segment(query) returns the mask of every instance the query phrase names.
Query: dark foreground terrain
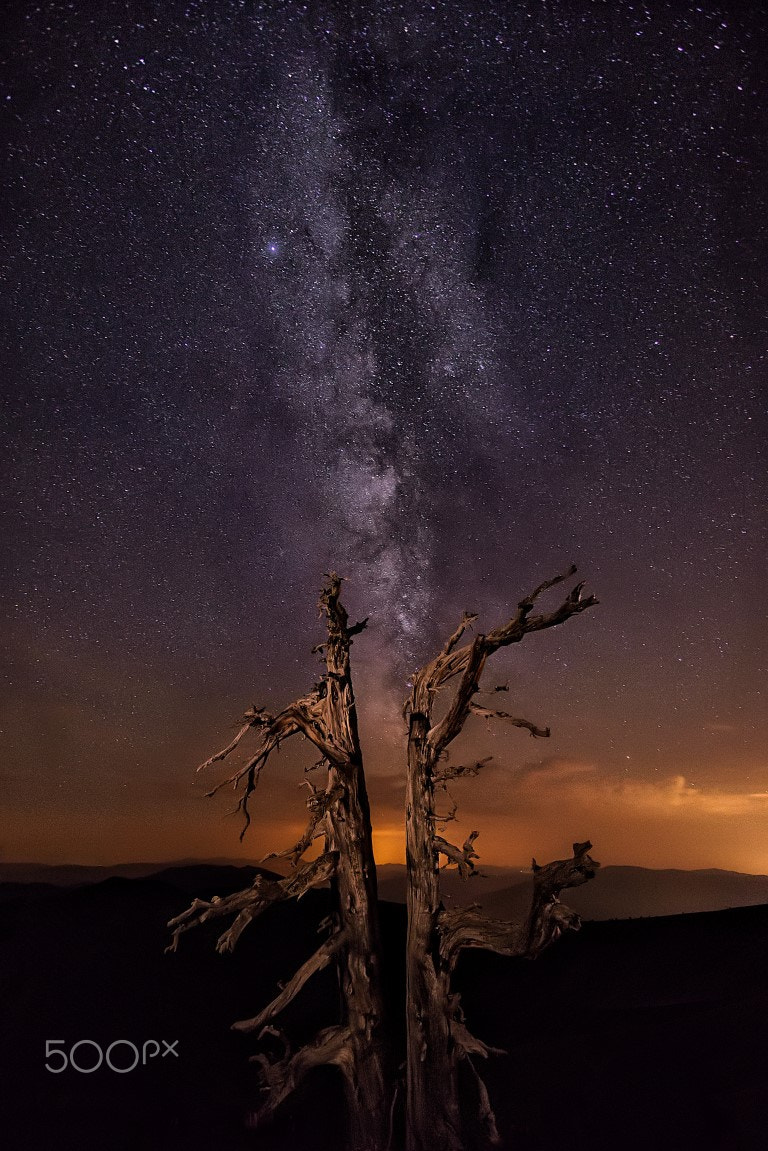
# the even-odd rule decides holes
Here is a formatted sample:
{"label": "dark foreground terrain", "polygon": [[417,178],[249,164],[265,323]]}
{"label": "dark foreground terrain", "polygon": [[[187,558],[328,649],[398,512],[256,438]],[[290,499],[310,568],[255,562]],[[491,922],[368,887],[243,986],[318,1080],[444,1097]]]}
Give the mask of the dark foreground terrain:
{"label": "dark foreground terrain", "polygon": [[[341,1096],[334,1074],[317,1074],[269,1128],[253,1129],[248,1119],[259,1089],[249,1056],[256,1041],[230,1032],[229,1023],[254,1014],[317,944],[316,925],[328,909],[324,892],[272,910],[245,932],[233,956],[215,954],[216,925],[183,936],[178,954],[165,954],[167,919],[187,907],[190,895],[224,894],[243,886],[252,872],[228,868],[179,868],[147,878],[113,878],[86,886],[65,888],[21,884],[0,894],[0,1145],[7,1150],[108,1151],[340,1151],[344,1147]],[[482,1066],[506,1147],[529,1151],[676,1149],[765,1151],[768,1104],[768,906],[644,920],[589,923],[531,964],[477,952],[465,955],[458,975],[468,1022],[477,1036],[508,1051]],[[177,1055],[158,1056],[122,1075],[103,1065],[92,1072],[45,1070],[47,1039],[66,1052],[84,1038],[106,1048],[115,1040],[176,1042]],[[285,1029],[299,1040],[332,1021],[338,993],[332,973],[324,972],[284,1016]],[[404,908],[384,904],[384,924],[390,959],[390,995],[401,995],[399,957],[404,936]],[[96,1047],[81,1045],[75,1058],[86,1069],[96,1061]],[[132,1061],[125,1044],[114,1056],[120,1067]]]}

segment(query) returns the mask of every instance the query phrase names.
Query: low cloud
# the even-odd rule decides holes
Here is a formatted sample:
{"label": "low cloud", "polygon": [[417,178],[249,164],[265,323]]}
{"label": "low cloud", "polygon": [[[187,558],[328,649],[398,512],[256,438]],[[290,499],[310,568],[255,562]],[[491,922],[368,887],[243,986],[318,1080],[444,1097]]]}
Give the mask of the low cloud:
{"label": "low cloud", "polygon": [[[564,857],[573,841],[590,838],[596,846],[595,855],[605,863],[631,863],[655,867],[714,867],[768,873],[768,792],[695,785],[681,774],[650,780],[634,777],[618,778],[602,774],[596,763],[563,757],[552,757],[525,764],[522,768],[506,768],[498,763],[488,763],[478,778],[454,783],[450,790],[458,804],[457,821],[447,825],[446,836],[460,843],[472,828],[481,832],[477,846],[482,862],[518,865],[534,854],[539,860]],[[404,835],[400,781],[390,779],[373,782],[374,816],[380,860],[391,861],[402,856]],[[438,809],[449,809],[438,791]]]}
{"label": "low cloud", "polygon": [[543,810],[558,804],[579,805],[593,809],[595,805],[672,817],[685,816],[768,814],[768,792],[747,792],[714,787],[703,787],[688,781],[682,774],[651,780],[634,777],[619,778],[601,774],[596,763],[561,757],[551,757],[524,764],[521,769],[505,770],[501,765],[489,764],[485,775],[486,789],[479,788],[472,796],[472,807],[497,809],[501,798],[516,803],[523,800],[535,810]]}

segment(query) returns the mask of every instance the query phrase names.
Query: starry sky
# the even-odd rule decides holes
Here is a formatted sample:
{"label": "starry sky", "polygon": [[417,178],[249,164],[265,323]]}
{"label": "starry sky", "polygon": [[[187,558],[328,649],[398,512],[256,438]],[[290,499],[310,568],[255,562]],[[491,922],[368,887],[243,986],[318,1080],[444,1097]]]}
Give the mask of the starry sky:
{"label": "starry sky", "polygon": [[315,682],[322,625],[315,606],[324,571],[340,571],[351,616],[371,618],[352,650],[379,860],[402,855],[403,705],[409,674],[433,655],[467,608],[488,628],[509,617],[521,595],[575,561],[601,606],[495,657],[487,684],[509,683],[503,706],[553,730],[548,742],[470,719],[453,757],[494,755],[480,778],[455,786],[460,836],[478,826],[481,861],[498,864],[562,856],[574,839],[591,838],[602,862],[768,871],[768,711],[766,707],[766,311],[768,144],[765,74],[768,17],[761,5],[609,0],[304,3],[281,0],[45,0],[10,4],[2,69],[6,193],[3,234],[2,671],[0,858],[79,862],[226,856],[252,859],[290,844],[304,824],[303,773],[312,751],[293,740],[264,774],[244,844],[226,796],[207,799],[195,766],[229,740],[240,713],[253,702],[277,710]]}

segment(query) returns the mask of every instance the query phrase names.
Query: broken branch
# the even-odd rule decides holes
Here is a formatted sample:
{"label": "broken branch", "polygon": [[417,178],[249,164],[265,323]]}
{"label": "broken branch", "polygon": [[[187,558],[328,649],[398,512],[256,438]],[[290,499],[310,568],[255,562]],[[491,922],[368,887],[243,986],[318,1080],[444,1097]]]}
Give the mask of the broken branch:
{"label": "broken branch", "polygon": [[433,782],[437,785],[444,784],[448,781],[469,776],[475,777],[486,764],[492,761],[493,757],[488,756],[472,765],[460,765],[453,767],[447,767],[436,770],[433,774]]}
{"label": "broken branch", "polygon": [[232,1024],[232,1031],[248,1032],[260,1029],[288,1005],[313,975],[327,966],[331,959],[348,941],[348,934],[341,930],[330,937],[297,971],[277,996],[254,1018]]}
{"label": "broken branch", "polygon": [[439,836],[433,836],[433,849],[447,858],[449,862],[457,865],[460,877],[466,879],[476,872],[476,866],[474,860],[479,858],[473,847],[474,842],[480,833],[476,830],[471,832],[461,849],[449,843]]}
{"label": "broken branch", "polygon": [[441,911],[438,920],[438,927],[440,934],[440,953],[449,970],[453,970],[461,950],[474,948],[486,950],[510,957],[525,955],[527,945],[527,937],[524,924],[498,920],[487,917],[476,907],[460,907]]}
{"label": "broken branch", "polygon": [[244,714],[243,718],[247,720],[229,745],[209,758],[197,768],[197,772],[203,771],[214,763],[222,760],[235,750],[246,733],[253,727],[266,725],[270,721],[271,717],[265,714],[264,709],[258,709],[254,707]]}
{"label": "broken branch", "polygon": [[506,721],[512,726],[527,729],[533,737],[548,738],[551,734],[550,728],[540,728],[533,723],[522,718],[518,718],[504,711],[489,709],[475,703],[471,703],[469,709],[471,714],[487,720],[497,719]]}
{"label": "broken branch", "polygon": [[301,839],[292,847],[279,852],[273,852],[264,857],[260,862],[265,863],[274,858],[288,858],[294,867],[308,849],[312,842],[323,833],[316,830],[333,804],[343,796],[344,791],[341,785],[336,785],[324,791],[313,787],[310,781],[304,780],[305,784],[310,787],[311,793],[306,803],[311,816]]}
{"label": "broken branch", "polygon": [[446,642],[441,654],[444,656],[449,656],[456,646],[463,635],[466,628],[472,625],[478,619],[478,613],[470,612],[465,611],[459,625]]}
{"label": "broken branch", "polygon": [[272,1060],[265,1053],[252,1056],[250,1061],[260,1064],[268,1096],[256,1114],[256,1120],[260,1121],[269,1117],[292,1092],[308,1071],[318,1066],[333,1064],[338,1065],[348,1079],[353,1078],[351,1046],[351,1034],[348,1028],[336,1026],[321,1031],[312,1043],[306,1045],[292,1055],[284,1037],[280,1037],[286,1049],[286,1056]]}
{"label": "broken branch", "polygon": [[587,842],[574,844],[574,855],[572,859],[555,861],[543,867],[534,864],[534,888],[527,920],[516,923],[489,918],[475,907],[441,910],[438,920],[440,939],[440,954],[448,970],[452,971],[462,950],[476,948],[512,957],[534,958],[567,930],[579,930],[580,916],[559,902],[560,890],[582,884],[593,878],[599,865],[588,853],[592,843]]}
{"label": "broken branch", "polygon": [[262,875],[257,875],[249,888],[225,897],[214,896],[210,901],[195,899],[187,910],[169,921],[168,926],[174,929],[172,940],[166,951],[176,951],[181,934],[214,918],[232,914],[237,917],[229,930],[222,935],[217,943],[217,950],[221,952],[231,951],[245,926],[273,904],[292,897],[300,898],[307,891],[328,881],[335,872],[338,856],[337,852],[329,852],[302,866],[289,876],[279,881],[271,880]]}
{"label": "broken branch", "polygon": [[588,853],[593,845],[588,841],[573,844],[573,857],[567,860],[555,861],[540,868],[533,859],[534,894],[527,924],[528,952],[532,958],[554,941],[566,930],[578,930],[580,923],[579,916],[559,902],[559,894],[561,890],[586,883],[593,878],[599,865]]}

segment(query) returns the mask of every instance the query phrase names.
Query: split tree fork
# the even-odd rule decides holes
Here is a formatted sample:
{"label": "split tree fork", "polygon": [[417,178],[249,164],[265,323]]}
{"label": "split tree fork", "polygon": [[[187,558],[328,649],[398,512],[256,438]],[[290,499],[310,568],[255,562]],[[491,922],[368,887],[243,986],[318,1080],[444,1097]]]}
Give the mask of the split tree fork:
{"label": "split tree fork", "polygon": [[[231,950],[245,926],[274,902],[295,897],[330,880],[337,900],[329,937],[263,1010],[233,1028],[276,1036],[285,1050],[281,1056],[256,1055],[268,1093],[256,1115],[266,1119],[291,1093],[306,1072],[321,1064],[336,1064],[342,1072],[349,1115],[350,1151],[391,1151],[395,1061],[383,1008],[377,894],[370,819],[350,671],[349,646],[368,621],[351,626],[339,598],[341,578],[331,573],[319,601],[326,618],[327,641],[314,650],[324,653],[326,672],[311,692],[276,715],[252,707],[235,739],[198,769],[225,759],[252,729],[260,741],[249,762],[207,794],[212,795],[227,783],[243,790],[237,806],[249,824],[248,803],[264,765],[283,740],[300,732],[314,744],[322,756],[314,766],[327,769],[325,789],[310,786],[308,825],[298,844],[279,854],[290,859],[294,870],[284,879],[271,881],[258,875],[249,889],[224,898],[196,901],[172,922],[174,951],[181,933],[213,917],[235,915],[234,922],[218,941],[219,951]],[[463,1151],[463,1117],[459,1097],[459,1065],[463,1063],[474,1076],[478,1115],[490,1142],[499,1141],[489,1097],[471,1058],[492,1051],[468,1032],[451,979],[460,951],[473,946],[509,955],[534,957],[567,929],[578,929],[579,917],[558,902],[559,891],[591,879],[597,865],[589,856],[590,843],[574,844],[574,858],[534,868],[534,894],[526,922],[514,924],[487,919],[476,908],[445,911],[440,900],[438,872],[441,855],[466,878],[475,871],[474,831],[460,849],[436,834],[436,827],[454,817],[456,808],[441,817],[435,812],[435,790],[462,776],[478,774],[486,760],[467,767],[447,765],[447,750],[471,714],[499,719],[544,738],[550,731],[511,714],[482,707],[473,700],[488,656],[533,632],[556,626],[598,602],[578,584],[553,613],[532,615],[537,597],[575,573],[575,568],[542,584],[519,603],[516,614],[506,624],[459,647],[466,629],[478,617],[467,614],[437,657],[418,672],[406,707],[409,717],[406,817],[408,877],[406,1151]],[[271,1022],[312,977],[333,960],[338,964],[343,989],[344,1019],[295,1052]],[[432,719],[436,694],[455,677],[459,682],[443,720]],[[324,851],[310,863],[302,858],[317,838],[324,838]]]}

